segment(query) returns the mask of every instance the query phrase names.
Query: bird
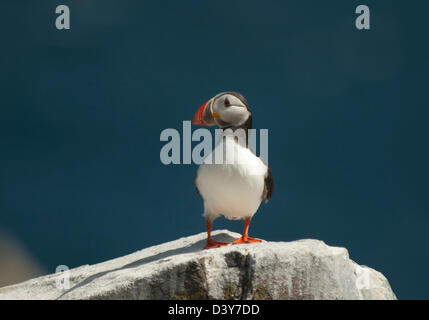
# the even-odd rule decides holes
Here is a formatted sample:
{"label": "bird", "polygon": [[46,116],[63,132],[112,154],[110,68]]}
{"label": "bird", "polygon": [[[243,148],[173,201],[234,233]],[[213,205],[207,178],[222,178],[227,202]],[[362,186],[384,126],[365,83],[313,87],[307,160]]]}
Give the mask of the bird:
{"label": "bird", "polygon": [[252,116],[247,100],[241,93],[231,91],[227,92],[221,92],[203,104],[197,111],[192,121],[194,125],[217,126],[222,130],[220,138],[214,149],[199,166],[195,178],[195,186],[204,203],[204,212],[207,234],[207,240],[204,249],[210,249],[229,245],[229,243],[214,241],[211,235],[212,226],[215,219],[222,216],[230,220],[244,219],[244,229],[241,237],[232,242],[232,244],[240,244],[261,242],[261,239],[249,237],[249,227],[252,217],[257,211],[262,201],[268,202],[272,196],[274,183],[271,171],[266,163],[249,149],[248,142],[249,131],[252,127]]}

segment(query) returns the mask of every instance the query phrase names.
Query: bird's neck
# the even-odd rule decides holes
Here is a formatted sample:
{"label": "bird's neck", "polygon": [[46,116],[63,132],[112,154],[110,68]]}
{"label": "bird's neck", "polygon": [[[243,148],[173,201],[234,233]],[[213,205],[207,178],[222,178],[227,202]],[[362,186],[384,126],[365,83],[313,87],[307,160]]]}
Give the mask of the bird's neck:
{"label": "bird's neck", "polygon": [[252,129],[252,117],[250,114],[248,118],[246,121],[239,125],[230,125],[222,128],[224,131],[228,129],[230,129],[233,131],[237,130],[238,129],[243,129],[247,130]]}
{"label": "bird's neck", "polygon": [[233,125],[222,128],[223,130],[223,135],[228,135],[232,130],[232,134],[236,134],[238,132],[236,131],[240,129],[244,132],[245,136],[245,146],[248,147],[249,134],[249,130],[252,129],[252,117],[250,114],[248,118],[243,124],[236,126]]}

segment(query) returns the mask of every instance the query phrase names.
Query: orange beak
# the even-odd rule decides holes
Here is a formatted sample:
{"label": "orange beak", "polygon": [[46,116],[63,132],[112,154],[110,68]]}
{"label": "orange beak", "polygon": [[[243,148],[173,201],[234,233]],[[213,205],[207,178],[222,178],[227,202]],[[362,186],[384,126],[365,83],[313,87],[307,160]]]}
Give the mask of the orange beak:
{"label": "orange beak", "polygon": [[192,123],[198,125],[208,125],[203,119],[205,109],[210,101],[207,101],[199,108],[194,117]]}
{"label": "orange beak", "polygon": [[193,124],[200,125],[211,126],[216,125],[215,119],[221,118],[217,112],[213,112],[212,106],[214,101],[214,97],[201,106],[196,113],[192,122]]}

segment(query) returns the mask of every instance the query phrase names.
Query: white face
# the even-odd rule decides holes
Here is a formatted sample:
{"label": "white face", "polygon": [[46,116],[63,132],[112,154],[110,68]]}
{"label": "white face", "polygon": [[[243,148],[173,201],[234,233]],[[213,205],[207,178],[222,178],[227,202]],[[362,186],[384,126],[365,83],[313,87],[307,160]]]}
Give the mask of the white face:
{"label": "white face", "polygon": [[217,97],[215,97],[212,108],[212,111],[219,114],[219,118],[215,120],[219,127],[235,126],[239,126],[243,124],[249,117],[250,113],[246,106],[240,99],[235,96],[231,94],[222,94]]}

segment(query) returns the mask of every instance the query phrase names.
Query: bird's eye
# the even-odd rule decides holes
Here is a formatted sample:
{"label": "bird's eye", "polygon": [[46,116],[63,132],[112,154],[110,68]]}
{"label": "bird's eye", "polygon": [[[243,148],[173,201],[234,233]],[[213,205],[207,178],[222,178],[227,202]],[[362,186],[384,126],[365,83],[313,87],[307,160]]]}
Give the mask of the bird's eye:
{"label": "bird's eye", "polygon": [[228,98],[225,98],[224,102],[224,106],[227,107],[231,106],[230,102]]}

